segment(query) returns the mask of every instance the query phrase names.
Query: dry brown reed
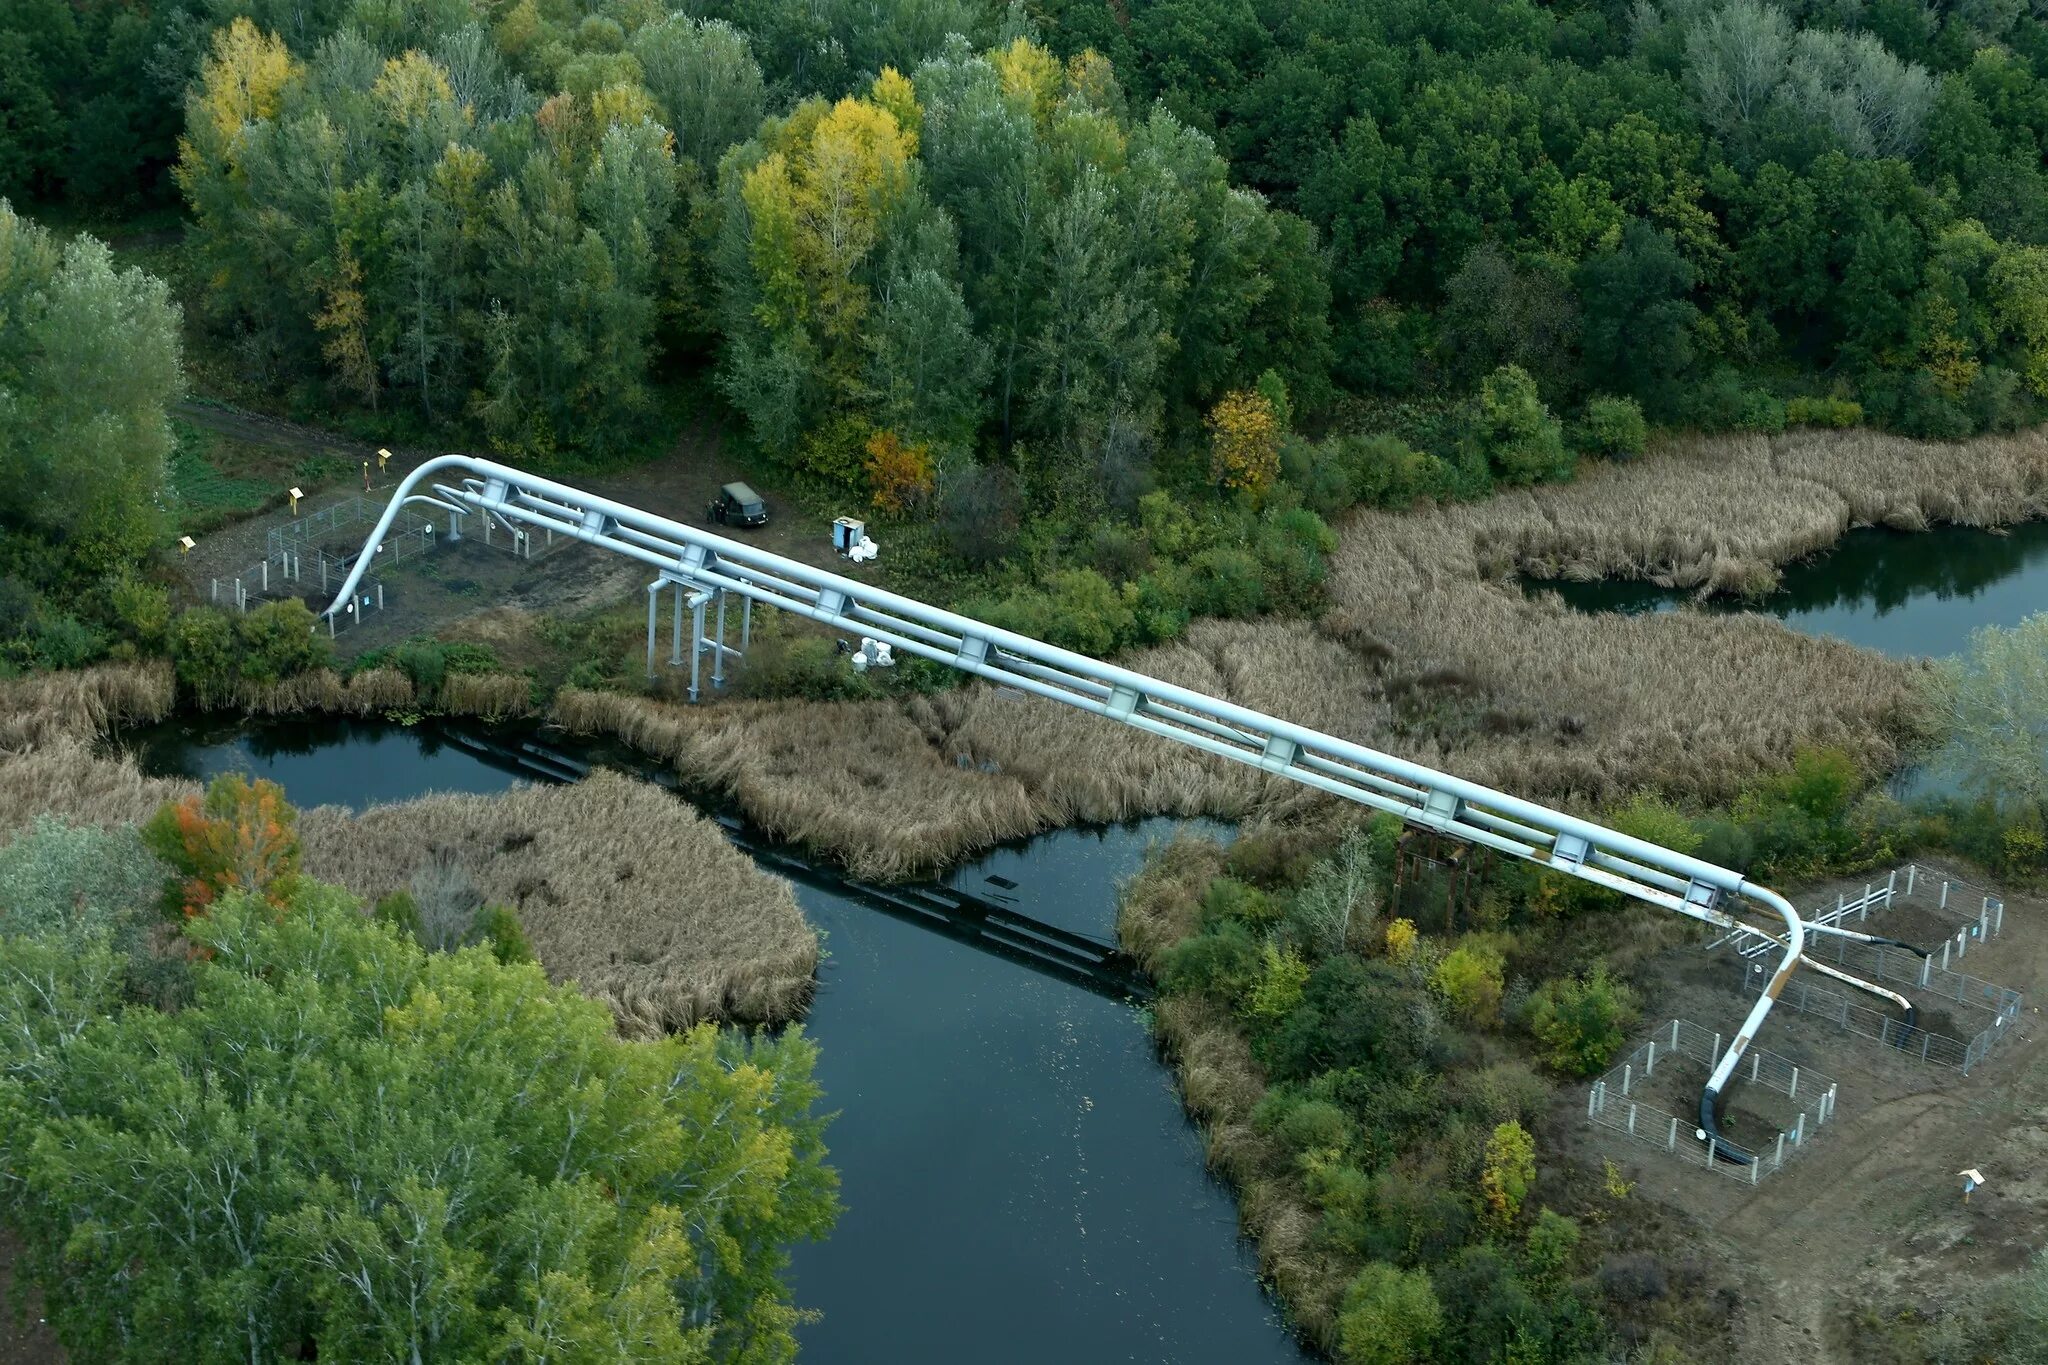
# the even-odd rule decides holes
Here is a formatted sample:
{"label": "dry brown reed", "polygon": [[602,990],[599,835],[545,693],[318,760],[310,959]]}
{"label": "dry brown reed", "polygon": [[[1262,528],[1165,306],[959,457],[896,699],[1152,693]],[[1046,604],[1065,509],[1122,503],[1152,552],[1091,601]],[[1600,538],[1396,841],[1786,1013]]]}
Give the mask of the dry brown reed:
{"label": "dry brown reed", "polygon": [[145,777],[126,754],[112,757],[96,754],[87,741],[66,736],[54,739],[0,759],[0,838],[31,825],[38,815],[49,814],[69,822],[108,827],[145,822],[162,804],[200,790],[189,780]]}
{"label": "dry brown reed", "polygon": [[[2048,434],[2036,432],[1945,446],[1864,432],[1676,440],[1636,464],[1591,467],[1578,481],[1462,506],[1354,514],[1343,527],[1328,586],[1332,608],[1320,622],[1198,622],[1181,641],[1127,659],[1134,668],[1534,798],[1591,808],[1648,788],[1686,801],[1717,802],[1787,765],[1799,746],[1836,745],[1872,774],[1896,765],[1927,732],[1920,666],[1797,633],[1766,617],[1684,611],[1637,617],[1580,614],[1505,581],[1516,572],[1563,577],[1631,575],[1708,590],[1768,584],[1779,564],[1829,545],[1852,525],[1992,524],[2048,512]],[[1158,813],[1290,817],[1320,801],[1305,789],[1040,700],[978,686],[930,698],[854,703],[730,703],[694,708],[606,694],[562,693],[554,717],[573,730],[606,733],[674,762],[685,776],[728,792],[756,822],[875,876],[912,876],[991,843],[1059,825]]]}
{"label": "dry brown reed", "polygon": [[532,685],[524,676],[513,674],[451,674],[444,681],[437,702],[438,708],[446,714],[468,716],[494,721],[522,718],[533,714]]}
{"label": "dry brown reed", "polygon": [[174,678],[167,662],[107,664],[77,671],[35,674],[0,682],[0,752],[16,752],[64,738],[87,740],[98,736],[117,725],[150,723],[169,715],[174,699]]}
{"label": "dry brown reed", "polygon": [[328,806],[301,813],[305,873],[372,899],[407,886],[415,871],[439,854],[451,856],[488,900],[513,907],[552,980],[571,981],[613,1009],[623,1033],[646,1037],[713,1018],[765,1022],[795,1018],[807,1000],[820,951],[816,933],[803,918],[788,882],[763,874],[715,825],[658,788],[602,771],[572,786],[522,788],[500,796],[439,795],[353,814]]}
{"label": "dry brown reed", "polygon": [[316,713],[363,716],[411,707],[416,699],[411,681],[395,669],[366,670],[345,680],[333,671],[321,668],[270,684],[242,684],[233,697],[237,706],[249,714],[270,716]]}

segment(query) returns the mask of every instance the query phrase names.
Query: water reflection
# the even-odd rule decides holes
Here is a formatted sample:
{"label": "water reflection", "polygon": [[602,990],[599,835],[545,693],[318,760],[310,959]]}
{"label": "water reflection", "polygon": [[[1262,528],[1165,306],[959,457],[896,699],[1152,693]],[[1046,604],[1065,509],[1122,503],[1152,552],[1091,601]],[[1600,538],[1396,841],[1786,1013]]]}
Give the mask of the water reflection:
{"label": "water reflection", "polygon": [[[1701,609],[1722,612],[1753,610],[1775,615],[1800,632],[1837,637],[1896,657],[1948,655],[1965,649],[1972,630],[1985,625],[2009,626],[2048,606],[2048,520],[2023,523],[2005,533],[1950,526],[1914,533],[1875,528],[1851,531],[1832,550],[1785,569],[1780,590],[1753,604],[1716,598],[1699,604]],[[1588,583],[1523,579],[1525,592],[1556,592],[1568,605],[1583,611],[1636,613],[1670,610],[1693,599],[1692,592],[1664,589],[1640,581],[1610,580]]]}

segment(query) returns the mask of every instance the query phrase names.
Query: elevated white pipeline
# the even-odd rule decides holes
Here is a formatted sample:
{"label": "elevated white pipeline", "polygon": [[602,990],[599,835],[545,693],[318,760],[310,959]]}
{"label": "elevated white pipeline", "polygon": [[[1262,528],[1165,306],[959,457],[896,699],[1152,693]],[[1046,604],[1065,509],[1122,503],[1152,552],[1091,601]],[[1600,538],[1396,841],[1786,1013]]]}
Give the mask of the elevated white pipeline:
{"label": "elevated white pipeline", "polygon": [[1703,1128],[1713,1134],[1712,1107],[1802,956],[1806,927],[1785,899],[1732,871],[1577,817],[1224,700],[982,623],[710,532],[494,462],[452,455],[423,462],[403,480],[328,610],[330,619],[349,601],[400,508],[423,482],[450,477],[460,482],[435,484],[436,503],[573,538],[647,564],[666,580],[701,590],[730,592],[890,644],[893,648],[1394,814],[1408,823],[1526,860],[1723,929],[1739,927],[1719,902],[1735,896],[1785,922],[1784,956],[1710,1079],[1702,1101]]}

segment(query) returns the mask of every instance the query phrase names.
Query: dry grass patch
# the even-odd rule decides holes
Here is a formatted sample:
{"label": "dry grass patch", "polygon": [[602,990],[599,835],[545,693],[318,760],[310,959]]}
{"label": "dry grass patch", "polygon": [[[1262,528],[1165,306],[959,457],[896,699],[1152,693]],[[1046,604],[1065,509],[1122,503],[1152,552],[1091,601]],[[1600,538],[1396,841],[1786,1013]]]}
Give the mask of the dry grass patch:
{"label": "dry grass patch", "polygon": [[107,664],[77,671],[33,674],[0,683],[0,753],[18,752],[60,739],[91,740],[119,725],[151,723],[169,715],[174,701],[174,679],[168,663],[160,662]]}
{"label": "dry grass patch", "polygon": [[718,827],[656,787],[603,771],[572,786],[523,788],[500,796],[440,795],[352,814],[338,807],[319,807],[300,816],[305,872],[372,899],[407,886],[415,872],[438,855],[452,856],[487,900],[514,907],[551,979],[577,982],[586,993],[609,1004],[628,1035],[649,1036],[710,1019],[777,1021],[797,1016],[807,999],[820,951],[816,933],[804,919],[788,883],[765,874],[726,840]]}
{"label": "dry grass patch", "polygon": [[38,815],[49,814],[72,823],[106,827],[139,824],[150,818],[162,804],[199,791],[197,784],[183,779],[154,778],[144,775],[129,756],[101,757],[83,740],[66,737],[47,742],[27,751],[0,758],[0,839],[32,824]]}

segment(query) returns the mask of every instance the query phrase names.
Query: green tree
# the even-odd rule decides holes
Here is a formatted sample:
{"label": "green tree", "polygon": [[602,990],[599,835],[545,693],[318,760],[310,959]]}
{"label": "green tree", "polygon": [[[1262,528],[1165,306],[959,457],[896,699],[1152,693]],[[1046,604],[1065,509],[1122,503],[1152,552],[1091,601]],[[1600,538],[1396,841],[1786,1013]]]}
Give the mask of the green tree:
{"label": "green tree", "polygon": [[0,502],[0,528],[57,545],[67,574],[81,582],[113,571],[164,541],[166,530],[161,509],[172,438],[164,409],[183,391],[178,312],[163,283],[135,269],[116,270],[106,245],[87,235],[75,236],[60,252],[49,234],[0,200],[0,481],[12,492]]}
{"label": "green tree", "polygon": [[1498,1023],[1503,990],[1505,961],[1499,950],[1483,943],[1468,942],[1454,949],[1443,958],[1432,974],[1431,983],[1459,1017],[1474,1025],[1489,1026]]}
{"label": "green tree", "polygon": [[835,1178],[824,1162],[811,1044],[798,1033],[752,1039],[707,1027],[650,1044],[619,1040],[608,1011],[526,965],[503,965],[485,950],[428,955],[331,888],[307,885],[282,919],[264,902],[231,894],[190,931],[203,951],[195,1003],[178,1012],[114,1011],[111,954],[15,938],[0,955],[0,1157],[10,1174],[0,1204],[26,1248],[16,1273],[40,1288],[49,1318],[73,1353],[108,1362],[281,1357],[436,1359],[563,1355],[642,1360],[789,1359],[796,1315],[779,1280],[790,1242],[823,1236],[836,1214]]}
{"label": "green tree", "polygon": [[1583,351],[1588,377],[1596,386],[1616,388],[1639,399],[1652,414],[1670,414],[1692,358],[1691,330],[1699,313],[1688,297],[1696,280],[1693,268],[1678,253],[1669,235],[1639,220],[1629,223],[1616,250],[1584,262],[1577,278],[1583,316]]}
{"label": "green tree", "polygon": [[1942,665],[1937,694],[1949,731],[1947,756],[1973,788],[2005,809],[2048,816],[2048,613],[2036,613],[2012,628],[1985,627],[1973,633],[1967,653]]}

